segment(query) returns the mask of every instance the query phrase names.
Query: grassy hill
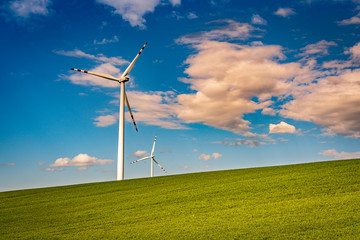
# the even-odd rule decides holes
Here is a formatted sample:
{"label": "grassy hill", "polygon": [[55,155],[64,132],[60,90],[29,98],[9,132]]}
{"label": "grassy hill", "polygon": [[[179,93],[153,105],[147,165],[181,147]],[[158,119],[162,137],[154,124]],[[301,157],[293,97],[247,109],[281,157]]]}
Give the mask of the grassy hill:
{"label": "grassy hill", "polygon": [[360,232],[360,160],[335,161],[283,166],[199,173],[119,181],[6,192],[0,193],[0,239],[28,238],[33,239],[245,239],[359,239]]}

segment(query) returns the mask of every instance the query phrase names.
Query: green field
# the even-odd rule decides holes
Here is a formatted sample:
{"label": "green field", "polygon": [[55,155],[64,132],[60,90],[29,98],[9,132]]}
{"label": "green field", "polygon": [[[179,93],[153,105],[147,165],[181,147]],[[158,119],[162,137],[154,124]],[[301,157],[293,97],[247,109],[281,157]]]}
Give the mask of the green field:
{"label": "green field", "polygon": [[15,239],[19,238],[34,239],[360,239],[360,160],[342,160],[295,165],[209,172],[129,180],[5,192],[0,193],[0,239]]}

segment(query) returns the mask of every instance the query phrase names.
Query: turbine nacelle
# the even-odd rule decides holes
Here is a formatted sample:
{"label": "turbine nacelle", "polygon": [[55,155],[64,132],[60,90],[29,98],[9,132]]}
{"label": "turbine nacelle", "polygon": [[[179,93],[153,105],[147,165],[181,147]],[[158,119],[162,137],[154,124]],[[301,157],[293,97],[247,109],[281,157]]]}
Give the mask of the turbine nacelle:
{"label": "turbine nacelle", "polygon": [[119,80],[119,82],[125,82],[129,81],[130,78],[127,76],[123,76],[125,77],[121,77]]}

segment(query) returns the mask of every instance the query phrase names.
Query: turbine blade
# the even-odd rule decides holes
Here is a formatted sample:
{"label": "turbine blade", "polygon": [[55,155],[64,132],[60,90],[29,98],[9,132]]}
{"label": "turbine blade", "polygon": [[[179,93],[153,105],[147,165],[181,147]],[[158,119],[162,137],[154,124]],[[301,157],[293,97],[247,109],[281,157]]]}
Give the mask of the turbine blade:
{"label": "turbine blade", "polygon": [[166,173],[168,172],[156,161],[154,157],[152,158],[157,165]]}
{"label": "turbine blade", "polygon": [[71,68],[71,70],[77,71],[85,73],[99,77],[114,81],[119,82],[119,79],[116,78],[110,75],[106,74],[101,74],[88,71],[79,69]]}
{"label": "turbine blade", "polygon": [[156,142],[156,138],[157,136],[156,134],[155,137],[152,150],[151,155],[152,157],[154,152]]}
{"label": "turbine blade", "polygon": [[138,130],[135,120],[134,119],[134,117],[132,111],[130,107],[130,105],[125,91],[125,98],[126,104],[127,106],[131,117],[135,128],[136,130],[137,132]]}
{"label": "turbine blade", "polygon": [[146,42],[139,52],[134,59],[127,68],[122,75],[122,77],[123,77],[127,76],[133,67],[138,58],[147,44],[147,42]]}
{"label": "turbine blade", "polygon": [[151,156],[147,156],[147,157],[142,158],[134,161],[129,164],[132,164],[146,159],[151,158]]}

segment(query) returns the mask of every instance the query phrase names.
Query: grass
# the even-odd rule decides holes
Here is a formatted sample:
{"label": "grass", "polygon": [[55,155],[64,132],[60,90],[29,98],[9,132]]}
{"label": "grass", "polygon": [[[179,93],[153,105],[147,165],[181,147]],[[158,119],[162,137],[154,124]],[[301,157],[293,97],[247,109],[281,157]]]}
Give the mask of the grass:
{"label": "grass", "polygon": [[15,239],[19,238],[30,239],[358,239],[360,232],[360,160],[343,160],[295,165],[209,172],[99,183],[6,192],[0,193],[0,239]]}

